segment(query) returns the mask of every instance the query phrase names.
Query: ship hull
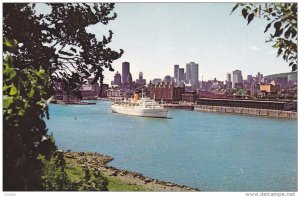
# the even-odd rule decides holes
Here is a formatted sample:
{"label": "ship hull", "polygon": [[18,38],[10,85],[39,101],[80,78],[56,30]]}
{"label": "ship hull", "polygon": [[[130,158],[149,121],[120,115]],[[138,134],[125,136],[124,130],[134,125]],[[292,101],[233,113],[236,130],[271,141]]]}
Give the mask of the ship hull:
{"label": "ship hull", "polygon": [[146,117],[165,118],[167,117],[167,114],[168,110],[163,108],[140,108],[137,106],[127,106],[117,105],[113,105],[111,106],[112,112],[117,113],[129,115],[135,116]]}

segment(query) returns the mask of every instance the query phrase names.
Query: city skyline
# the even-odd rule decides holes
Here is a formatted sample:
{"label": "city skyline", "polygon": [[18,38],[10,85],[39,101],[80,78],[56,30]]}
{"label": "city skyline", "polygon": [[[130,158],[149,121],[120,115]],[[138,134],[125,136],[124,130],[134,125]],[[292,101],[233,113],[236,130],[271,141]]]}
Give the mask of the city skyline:
{"label": "city skyline", "polygon": [[[171,74],[165,74],[164,77],[156,77],[148,79],[144,78],[143,77],[143,71],[140,71],[139,74],[138,79],[134,80],[132,78],[132,82],[137,81],[141,79],[146,80],[145,84],[149,84],[149,82],[155,80],[159,80],[162,82],[166,80],[166,77],[173,81],[177,85],[178,85],[177,81],[184,81],[184,83],[190,83],[194,80],[189,78],[186,74],[187,74],[188,67],[191,63],[193,66],[193,64],[198,66],[198,64],[194,62],[186,63],[186,67],[178,67],[178,65],[173,65],[173,73]],[[259,71],[253,74],[241,74],[244,72],[241,70],[235,69],[237,70],[227,71],[225,76],[224,79],[217,79],[216,77],[211,79],[201,80],[203,79],[199,77],[196,77],[196,78],[198,82],[205,81],[210,81],[215,80],[222,81],[226,83],[226,81],[231,82],[232,82],[232,88],[234,88],[234,84],[237,83],[243,83],[243,81],[249,81],[249,77],[255,77],[260,76],[262,79],[262,76],[266,76],[279,74],[284,74],[280,73],[276,72],[266,75],[265,75]],[[115,79],[117,74],[121,76],[123,77],[124,76],[119,73],[124,71],[123,68],[124,63],[129,65],[129,67],[125,69],[131,70],[130,69],[130,62],[122,62],[122,67],[121,71],[117,70],[114,71],[114,79],[107,84],[110,84],[117,80]],[[288,71],[283,73],[285,74],[290,73],[292,73],[292,71]],[[127,72],[130,74],[131,76],[131,72]],[[197,66],[195,69],[198,70]],[[195,75],[197,74],[192,74]]]}
{"label": "city skyline", "polygon": [[[236,3],[198,3],[115,3],[115,7],[114,11],[118,15],[116,19],[108,23],[108,25],[98,24],[87,27],[87,31],[96,35],[100,41],[103,35],[107,36],[110,29],[114,34],[111,42],[108,46],[114,50],[124,49],[124,53],[121,58],[113,62],[114,73],[104,69],[104,83],[109,84],[114,78],[116,71],[122,72],[122,62],[130,62],[131,66],[131,76],[133,80],[138,78],[139,72],[143,72],[145,79],[163,78],[167,75],[172,76],[174,71],[172,66],[177,65],[182,68],[186,68],[186,64],[190,62],[197,62],[199,65],[199,80],[208,80],[216,78],[223,81],[226,81],[226,73],[235,70],[242,70],[245,76],[250,74],[255,75],[258,71],[266,75],[277,73],[290,72],[291,70],[287,63],[280,57],[276,57],[276,49],[272,48],[272,43],[264,43],[269,35],[263,33],[267,22],[263,19],[255,19],[249,26],[238,11],[230,15],[230,12]],[[48,7],[40,3],[37,9],[43,12],[47,12]]]}
{"label": "city skyline", "polygon": [[[263,34],[266,23],[265,19],[255,20],[248,27],[246,22],[238,12],[229,15],[235,3],[116,3],[114,11],[118,14],[118,17],[105,26],[101,24],[87,28],[91,33],[95,33],[98,38],[102,39],[102,34],[107,35],[110,28],[114,33],[112,42],[110,46],[113,50],[124,49],[125,52],[122,57],[113,63],[115,71],[121,71],[122,62],[127,61],[131,63],[131,71],[133,80],[138,78],[138,73],[142,71],[147,80],[158,78],[163,79],[165,75],[172,75],[173,71],[173,66],[176,64],[181,67],[185,67],[186,63],[195,62],[199,63],[199,80],[203,75],[204,80],[216,78],[220,80],[225,80],[227,71],[242,70],[246,75],[250,74],[253,75],[260,71],[266,75],[275,73],[286,72],[290,72],[291,70],[287,63],[283,61],[281,57],[276,58],[276,52],[271,43],[264,43],[269,34]],[[112,80],[115,73],[105,70],[104,74],[105,78],[103,82],[108,83]]]}

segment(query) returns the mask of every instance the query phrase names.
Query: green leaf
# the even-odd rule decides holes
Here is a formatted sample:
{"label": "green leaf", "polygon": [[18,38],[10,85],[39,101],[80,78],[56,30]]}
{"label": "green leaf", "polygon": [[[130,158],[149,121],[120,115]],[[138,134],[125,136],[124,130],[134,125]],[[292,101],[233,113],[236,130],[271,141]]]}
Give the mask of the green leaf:
{"label": "green leaf", "polygon": [[15,46],[18,45],[18,41],[14,39],[14,44]]}
{"label": "green leaf", "polygon": [[13,102],[13,97],[9,97],[5,96],[3,99],[3,109],[7,109]]}
{"label": "green leaf", "polygon": [[10,40],[5,37],[4,38],[4,45],[7,47],[12,47],[12,45],[10,41],[8,41]]}
{"label": "green leaf", "polygon": [[289,39],[291,32],[289,28],[285,33],[284,35],[286,39]]}
{"label": "green leaf", "polygon": [[3,76],[5,81],[8,81],[13,79],[16,75],[16,71],[12,68],[8,68],[3,71],[4,76]]}
{"label": "green leaf", "polygon": [[246,19],[246,18],[248,14],[247,8],[246,10],[245,8],[242,10],[242,14],[245,19]]}
{"label": "green leaf", "polygon": [[278,53],[277,51],[277,56],[280,56],[283,50],[281,49],[283,48],[279,48]]}
{"label": "green leaf", "polygon": [[297,35],[297,30],[294,29],[294,27],[291,31],[292,35],[292,39],[293,38]]}
{"label": "green leaf", "polygon": [[5,83],[3,86],[3,92],[10,88],[12,86],[10,85],[7,86]]}
{"label": "green leaf", "polygon": [[274,27],[276,30],[280,28],[282,24],[280,21],[278,21],[274,23]]}
{"label": "green leaf", "polygon": [[231,12],[231,14],[234,12],[239,5],[240,4],[236,4],[233,8]]}
{"label": "green leaf", "polygon": [[25,114],[25,110],[24,109],[20,109],[17,114],[20,116],[23,116]]}
{"label": "green leaf", "polygon": [[279,48],[280,43],[278,42],[271,47],[275,48]]}
{"label": "green leaf", "polygon": [[17,89],[13,83],[10,90],[10,93],[9,94],[13,96],[14,95],[16,95],[17,91]]}
{"label": "green leaf", "polygon": [[249,14],[247,20],[248,18],[248,24],[247,25],[249,25],[249,23],[253,20],[254,16],[253,12],[252,14]]}
{"label": "green leaf", "polygon": [[264,33],[266,33],[269,28],[270,28],[271,24],[270,22],[266,27]]}
{"label": "green leaf", "polygon": [[29,98],[32,98],[33,97],[35,92],[34,89],[35,88],[31,88],[31,89],[29,93]]}
{"label": "green leaf", "polygon": [[292,69],[292,71],[297,71],[297,64],[293,64]]}
{"label": "green leaf", "polygon": [[273,37],[278,37],[283,33],[283,29],[276,29],[275,34],[274,33]]}

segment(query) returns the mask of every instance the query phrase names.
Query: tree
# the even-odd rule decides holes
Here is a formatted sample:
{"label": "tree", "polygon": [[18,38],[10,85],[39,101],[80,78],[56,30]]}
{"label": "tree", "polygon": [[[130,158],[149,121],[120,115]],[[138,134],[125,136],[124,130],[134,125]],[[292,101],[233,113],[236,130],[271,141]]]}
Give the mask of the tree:
{"label": "tree", "polygon": [[[48,158],[55,146],[50,136],[46,135],[47,131],[43,117],[48,116],[47,109],[47,100],[50,96],[49,78],[43,69],[37,70],[30,68],[19,69],[15,64],[14,59],[11,55],[6,55],[3,64],[3,148],[3,160],[4,190],[38,190],[41,181],[40,176],[42,172],[42,163],[37,158],[40,153]],[[5,38],[4,46],[7,49],[15,50],[18,43],[9,41]]]}
{"label": "tree", "polygon": [[265,18],[268,22],[265,28],[264,33],[269,32],[272,28],[273,32],[269,34],[269,39],[265,41],[274,43],[273,47],[278,49],[277,56],[282,56],[285,61],[288,62],[290,67],[292,67],[292,71],[297,71],[297,65],[298,61],[297,56],[297,3],[237,3],[233,8],[231,12],[232,13],[239,7],[242,15],[247,21],[248,26],[255,17],[261,17]]}
{"label": "tree", "polygon": [[106,25],[109,21],[114,20],[117,15],[112,12],[115,4],[107,3],[96,3],[92,4],[78,3],[54,3],[46,4],[52,9],[49,14],[36,15],[35,4],[13,3],[3,3],[3,31],[4,41],[3,50],[4,54],[3,75],[3,138],[4,146],[3,153],[4,191],[27,190],[42,190],[41,176],[43,164],[39,158],[40,154],[49,160],[52,153],[56,148],[54,142],[47,133],[47,129],[43,118],[48,116],[47,104],[54,91],[55,82],[62,82],[67,91],[76,91],[79,85],[84,83],[87,78],[93,76],[95,83],[98,79],[102,84],[104,67],[113,70],[112,62],[121,57],[124,51],[117,52],[107,47],[112,39],[112,31],[99,42],[95,35],[87,32],[86,27],[99,23]]}

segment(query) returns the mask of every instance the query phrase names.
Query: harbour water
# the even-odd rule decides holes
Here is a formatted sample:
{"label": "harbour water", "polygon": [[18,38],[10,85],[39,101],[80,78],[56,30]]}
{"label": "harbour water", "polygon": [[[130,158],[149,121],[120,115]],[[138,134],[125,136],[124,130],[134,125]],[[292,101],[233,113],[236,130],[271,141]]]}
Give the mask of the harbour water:
{"label": "harbour water", "polygon": [[141,173],[150,177],[198,188],[207,191],[297,191],[297,120],[270,118],[265,118],[253,116],[179,110],[170,110],[167,119],[144,118],[111,113],[109,101],[97,101],[96,105],[58,105],[50,104],[50,120],[46,120],[49,132],[53,132],[57,144],[60,149],[66,150],[103,153],[111,156],[115,159],[109,164],[115,167]]}

